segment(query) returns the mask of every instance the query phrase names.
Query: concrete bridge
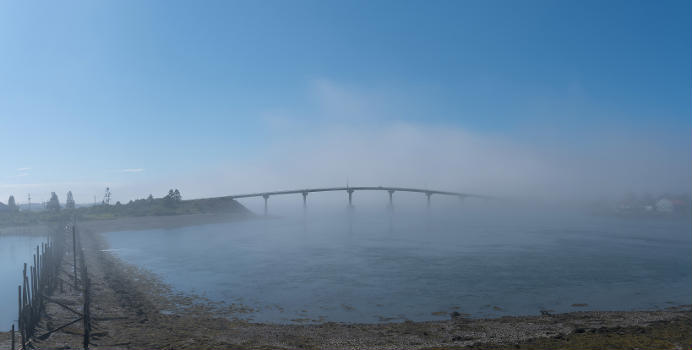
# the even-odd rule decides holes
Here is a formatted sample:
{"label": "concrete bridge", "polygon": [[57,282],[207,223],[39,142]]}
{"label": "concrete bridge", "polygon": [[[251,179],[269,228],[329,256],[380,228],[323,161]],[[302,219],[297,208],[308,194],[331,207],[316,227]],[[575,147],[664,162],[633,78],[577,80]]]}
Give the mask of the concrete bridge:
{"label": "concrete bridge", "polygon": [[384,191],[388,192],[390,209],[393,207],[393,194],[396,192],[412,192],[421,193],[426,196],[428,209],[430,208],[431,196],[436,195],[453,196],[463,200],[465,198],[483,198],[488,199],[492,197],[466,193],[425,189],[398,187],[385,187],[381,186],[375,187],[353,187],[347,186],[345,187],[339,187],[319,188],[307,189],[289,190],[243,194],[227,196],[233,199],[256,197],[262,197],[264,200],[264,214],[268,215],[268,200],[270,196],[296,194],[301,194],[303,198],[303,209],[306,210],[307,206],[307,197],[309,193],[322,192],[345,191],[348,195],[348,204],[349,208],[353,208],[353,193],[356,191]]}

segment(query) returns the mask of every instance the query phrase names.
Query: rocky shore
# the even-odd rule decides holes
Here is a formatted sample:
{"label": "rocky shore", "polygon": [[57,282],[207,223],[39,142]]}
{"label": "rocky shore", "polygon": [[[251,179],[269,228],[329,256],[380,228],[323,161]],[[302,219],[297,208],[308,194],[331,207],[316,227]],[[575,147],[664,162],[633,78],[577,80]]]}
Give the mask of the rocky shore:
{"label": "rocky shore", "polygon": [[[222,306],[202,299],[175,293],[152,274],[123,262],[108,252],[106,244],[99,232],[174,226],[188,224],[209,223],[210,217],[139,218],[87,222],[80,226],[92,287],[92,313],[94,321],[91,349],[382,349],[533,348],[690,348],[692,341],[692,311],[687,305],[652,311],[606,312],[575,312],[563,314],[485,319],[470,319],[456,314],[447,321],[368,324],[329,323],[311,325],[282,325],[250,323],[232,318],[234,314],[242,309]],[[56,290],[47,305],[40,332],[54,329],[76,318],[65,306],[79,311],[81,294],[68,284],[61,290]],[[34,345],[41,349],[82,349],[82,328],[79,322],[37,341]],[[67,258],[63,260],[62,272],[64,281],[71,280],[72,260]],[[0,348],[9,348],[9,334],[0,332]],[[211,221],[234,219],[217,217]]]}

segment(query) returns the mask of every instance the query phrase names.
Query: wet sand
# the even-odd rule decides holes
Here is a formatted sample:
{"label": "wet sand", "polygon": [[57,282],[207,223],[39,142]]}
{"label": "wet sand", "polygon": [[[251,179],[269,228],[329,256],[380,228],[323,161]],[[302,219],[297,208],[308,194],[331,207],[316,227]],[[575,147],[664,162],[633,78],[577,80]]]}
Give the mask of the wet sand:
{"label": "wet sand", "polygon": [[[661,348],[687,348],[691,345],[671,336],[664,340],[666,334],[683,334],[683,339],[690,339],[692,330],[681,325],[690,324],[692,313],[689,306],[674,307],[665,310],[618,312],[576,312],[563,314],[485,319],[468,319],[460,315],[447,321],[368,324],[327,323],[312,325],[280,325],[251,323],[233,318],[244,311],[243,306],[214,303],[199,297],[177,294],[152,274],[120,260],[107,251],[107,244],[99,233],[135,229],[167,228],[213,222],[238,219],[231,217],[190,215],[177,217],[132,218],[80,223],[81,234],[92,285],[92,316],[94,320],[91,349],[207,349],[230,348],[265,349],[417,349],[429,348],[444,349],[471,347],[494,348],[522,344],[538,349],[543,342],[552,342],[548,348],[565,347],[576,339],[607,340],[612,343],[598,343],[603,347],[618,348],[612,340],[624,337],[623,344],[632,344],[631,338],[649,335],[647,341],[663,341],[649,344]],[[82,348],[82,324],[78,322],[37,342],[38,348],[47,349]],[[72,258],[70,254],[63,259],[61,278],[65,281],[63,291],[55,290],[52,299],[75,310],[81,310],[81,293],[70,286],[72,278]],[[73,312],[53,302],[48,302],[38,335],[78,318]],[[0,348],[9,348],[8,333],[0,334]]]}

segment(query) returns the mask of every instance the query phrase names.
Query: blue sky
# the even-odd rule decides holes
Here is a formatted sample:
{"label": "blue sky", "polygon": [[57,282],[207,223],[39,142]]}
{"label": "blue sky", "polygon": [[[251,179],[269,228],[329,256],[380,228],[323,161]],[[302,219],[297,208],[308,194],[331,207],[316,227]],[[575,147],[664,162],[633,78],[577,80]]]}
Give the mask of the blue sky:
{"label": "blue sky", "polygon": [[[519,186],[546,190],[574,188],[603,192],[605,185],[613,191],[689,191],[692,151],[692,8],[689,1],[246,1],[70,1],[52,2],[0,1],[0,201],[13,193],[23,200],[30,191],[36,199],[73,189],[78,201],[90,201],[107,185],[113,187],[115,199],[126,200],[179,187],[187,198],[285,187],[306,187],[347,181],[427,185],[496,192]],[[349,159],[348,164],[327,161],[334,158]],[[391,158],[400,148],[410,150]],[[501,167],[511,161],[512,169]]]}

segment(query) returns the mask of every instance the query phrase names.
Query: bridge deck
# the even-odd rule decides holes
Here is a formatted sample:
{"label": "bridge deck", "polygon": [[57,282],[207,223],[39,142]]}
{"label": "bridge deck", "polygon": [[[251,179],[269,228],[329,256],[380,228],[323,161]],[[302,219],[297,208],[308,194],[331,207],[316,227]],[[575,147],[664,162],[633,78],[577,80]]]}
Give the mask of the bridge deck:
{"label": "bridge deck", "polygon": [[486,196],[465,193],[414,188],[398,187],[387,187],[379,186],[377,187],[336,187],[322,188],[304,189],[264,192],[244,194],[234,195],[227,196],[235,199],[242,198],[271,196],[275,195],[294,194],[334,191],[373,191],[371,190],[402,192],[415,192],[433,195],[443,195],[463,197],[490,198]]}

